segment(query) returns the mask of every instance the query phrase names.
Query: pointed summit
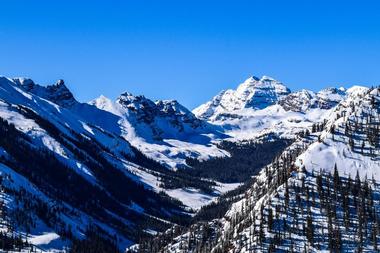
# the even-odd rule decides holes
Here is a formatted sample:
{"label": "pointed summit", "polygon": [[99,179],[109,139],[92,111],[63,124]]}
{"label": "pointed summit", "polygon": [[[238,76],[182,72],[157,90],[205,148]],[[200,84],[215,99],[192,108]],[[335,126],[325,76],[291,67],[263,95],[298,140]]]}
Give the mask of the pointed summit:
{"label": "pointed summit", "polygon": [[45,94],[46,98],[50,100],[63,107],[70,107],[76,103],[77,102],[74,97],[70,90],[69,90],[65,84],[64,80],[60,79],[53,85],[46,86],[45,90]]}
{"label": "pointed summit", "polygon": [[59,81],[58,79],[55,85],[58,86],[64,86],[65,84],[64,80],[63,79],[59,79]]}
{"label": "pointed summit", "polygon": [[221,93],[205,104],[193,110],[193,113],[197,116],[204,119],[210,119],[217,114],[239,110],[246,108],[257,109],[262,109],[276,103],[282,98],[289,94],[290,90],[280,82],[268,76],[264,76],[260,79],[254,76],[251,76],[238,86],[236,90],[227,90]]}

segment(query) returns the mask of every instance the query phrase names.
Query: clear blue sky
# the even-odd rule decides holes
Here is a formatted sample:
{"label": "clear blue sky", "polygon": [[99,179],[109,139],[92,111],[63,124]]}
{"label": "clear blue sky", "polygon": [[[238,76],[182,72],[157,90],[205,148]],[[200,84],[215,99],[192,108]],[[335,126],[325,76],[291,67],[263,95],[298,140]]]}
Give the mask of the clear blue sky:
{"label": "clear blue sky", "polygon": [[102,94],[114,99],[123,91],[141,94],[153,99],[164,99],[175,98],[191,109],[206,101],[223,89],[234,87],[250,75],[269,75],[284,82],[293,90],[304,88],[315,90],[329,86],[359,84],[367,85],[380,84],[380,1],[174,1],[29,1],[5,0],[1,2],[0,25],[0,75],[30,77],[40,84],[52,83],[62,77],[79,101],[87,101]]}

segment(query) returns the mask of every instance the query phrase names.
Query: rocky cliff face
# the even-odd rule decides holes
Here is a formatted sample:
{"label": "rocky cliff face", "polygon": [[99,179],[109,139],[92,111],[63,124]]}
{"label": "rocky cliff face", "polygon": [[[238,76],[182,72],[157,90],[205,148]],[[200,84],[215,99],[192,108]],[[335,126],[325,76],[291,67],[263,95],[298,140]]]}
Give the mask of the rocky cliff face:
{"label": "rocky cliff face", "polygon": [[318,109],[328,110],[334,107],[341,101],[345,98],[346,94],[345,90],[342,88],[335,88],[327,88],[315,93],[311,91],[307,90],[303,90],[291,93],[279,101],[278,104],[282,106],[285,110],[289,111],[300,112],[305,112],[310,109],[320,108]]}
{"label": "rocky cliff face", "polygon": [[154,139],[159,140],[166,138],[176,138],[181,135],[191,134],[190,135],[209,132],[210,133],[215,132],[208,123],[198,118],[189,110],[175,100],[159,100],[155,102],[143,96],[134,96],[130,93],[126,92],[119,96],[119,97],[116,101],[117,104],[124,109],[124,114],[135,128],[138,132],[141,127],[145,128],[139,135],[148,138],[143,132],[146,134],[147,127],[152,133]]}
{"label": "rocky cliff face", "polygon": [[58,80],[54,85],[42,86],[34,83],[33,80],[25,78],[14,78],[13,81],[27,91],[40,97],[44,98],[57,104],[63,107],[69,107],[73,106],[77,102],[71,92],[67,87],[62,79]]}

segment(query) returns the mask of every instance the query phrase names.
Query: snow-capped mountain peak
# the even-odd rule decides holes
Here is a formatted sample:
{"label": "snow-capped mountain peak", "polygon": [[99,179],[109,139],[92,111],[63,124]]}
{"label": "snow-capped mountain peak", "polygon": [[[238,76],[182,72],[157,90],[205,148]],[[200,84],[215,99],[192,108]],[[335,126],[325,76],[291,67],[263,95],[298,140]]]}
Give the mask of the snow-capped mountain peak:
{"label": "snow-capped mountain peak", "polygon": [[264,76],[260,79],[254,76],[252,76],[238,86],[236,90],[232,90],[230,89],[222,92],[216,96],[210,101],[193,110],[193,112],[198,118],[209,119],[215,118],[218,114],[240,110],[246,108],[261,109],[274,104],[282,98],[290,93],[290,89],[285,86],[284,84],[268,76]]}
{"label": "snow-capped mountain peak", "polygon": [[158,100],[154,102],[144,96],[135,96],[128,92],[124,92],[116,101],[116,104],[120,105],[122,108],[126,109],[130,117],[135,116],[138,121],[147,123],[148,124],[154,124],[154,121],[160,118],[166,118],[173,123],[178,124],[188,123],[191,121],[200,123],[197,126],[201,125],[201,121],[194,116],[194,114],[185,107],[175,100]]}
{"label": "snow-capped mountain peak", "polygon": [[99,109],[110,112],[116,115],[120,116],[120,112],[115,108],[115,105],[113,101],[107,97],[103,95],[100,95],[99,97],[88,102],[88,104],[92,105],[98,108]]}

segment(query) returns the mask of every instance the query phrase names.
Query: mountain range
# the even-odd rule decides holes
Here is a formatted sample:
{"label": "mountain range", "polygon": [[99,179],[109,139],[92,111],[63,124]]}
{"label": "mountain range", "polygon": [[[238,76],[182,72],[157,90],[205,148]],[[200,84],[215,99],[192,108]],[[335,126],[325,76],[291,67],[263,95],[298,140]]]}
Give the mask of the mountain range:
{"label": "mountain range", "polygon": [[[348,89],[331,87],[317,92],[306,90],[293,92],[282,83],[268,76],[258,77],[252,76],[235,89],[224,90],[210,100],[191,111],[175,100],[153,100],[124,91],[115,101],[102,96],[86,103],[77,101],[62,79],[52,85],[42,86],[29,79],[0,77],[0,134],[1,238],[5,243],[4,249],[22,252],[38,248],[43,251],[96,252],[247,252],[301,251],[312,252],[332,249],[331,240],[340,241],[341,249],[371,251],[377,244],[377,230],[378,194],[380,142],[380,89],[355,86]],[[348,204],[337,209],[331,218],[331,202],[339,206],[338,197],[347,199]],[[358,225],[365,218],[369,225],[365,229]],[[347,219],[345,208],[352,210],[351,219]],[[362,185],[349,181],[356,176]],[[313,236],[301,231],[312,230]],[[357,186],[353,191],[348,184]],[[361,212],[365,207],[369,214]],[[294,221],[298,214],[298,223]]]}

